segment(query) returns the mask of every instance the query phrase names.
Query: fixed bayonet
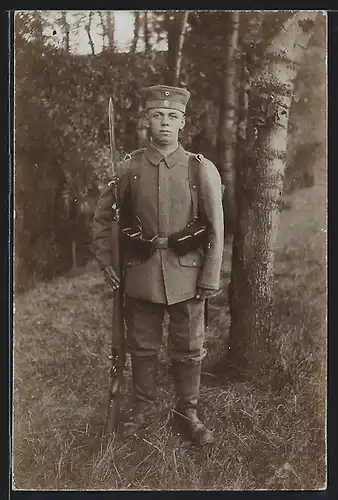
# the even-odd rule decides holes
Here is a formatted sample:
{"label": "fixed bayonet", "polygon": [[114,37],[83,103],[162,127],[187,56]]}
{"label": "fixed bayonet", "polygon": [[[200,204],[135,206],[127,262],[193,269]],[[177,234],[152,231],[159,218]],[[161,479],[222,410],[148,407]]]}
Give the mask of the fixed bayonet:
{"label": "fixed bayonet", "polygon": [[112,215],[112,232],[111,237],[112,247],[112,262],[115,272],[119,275],[120,281],[120,286],[113,293],[112,329],[111,342],[111,353],[109,357],[111,361],[109,397],[107,416],[104,428],[105,432],[110,433],[116,431],[118,427],[120,416],[120,404],[121,388],[125,358],[124,319],[124,304],[123,281],[121,261],[121,243],[119,221],[120,204],[119,189],[119,181],[117,167],[115,139],[115,122],[113,101],[110,97],[108,110],[109,118],[110,152],[111,158],[112,180],[111,184],[113,192]]}

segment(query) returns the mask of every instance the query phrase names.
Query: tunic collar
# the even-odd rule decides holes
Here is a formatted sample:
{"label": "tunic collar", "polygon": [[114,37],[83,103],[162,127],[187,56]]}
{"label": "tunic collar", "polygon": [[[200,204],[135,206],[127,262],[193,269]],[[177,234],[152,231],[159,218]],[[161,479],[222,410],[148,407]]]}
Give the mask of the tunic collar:
{"label": "tunic collar", "polygon": [[153,165],[158,165],[162,159],[166,164],[169,169],[183,159],[186,154],[187,154],[181,144],[179,142],[178,148],[167,156],[165,158],[162,154],[158,149],[151,144],[148,145],[144,153],[146,157]]}

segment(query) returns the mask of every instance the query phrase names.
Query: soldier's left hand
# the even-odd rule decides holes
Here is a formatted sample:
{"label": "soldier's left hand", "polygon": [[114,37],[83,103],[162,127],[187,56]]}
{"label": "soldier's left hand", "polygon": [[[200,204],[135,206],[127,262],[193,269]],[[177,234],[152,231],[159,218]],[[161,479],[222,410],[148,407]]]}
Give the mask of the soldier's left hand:
{"label": "soldier's left hand", "polygon": [[114,266],[109,265],[104,268],[103,273],[106,280],[113,289],[114,290],[115,290],[120,287],[119,286],[120,280],[113,267]]}
{"label": "soldier's left hand", "polygon": [[213,290],[207,289],[200,287],[198,287],[197,290],[195,297],[197,300],[201,300],[201,301],[205,300],[214,294],[215,291]]}

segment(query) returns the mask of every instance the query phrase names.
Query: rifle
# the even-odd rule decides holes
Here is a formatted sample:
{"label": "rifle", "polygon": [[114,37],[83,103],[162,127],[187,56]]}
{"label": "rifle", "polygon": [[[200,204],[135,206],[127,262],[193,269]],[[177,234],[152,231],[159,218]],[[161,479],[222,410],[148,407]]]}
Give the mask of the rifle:
{"label": "rifle", "polygon": [[112,172],[112,185],[115,202],[112,207],[113,211],[112,231],[111,235],[113,248],[112,255],[114,269],[120,278],[120,285],[118,289],[113,291],[112,331],[111,342],[111,355],[109,356],[111,360],[109,396],[107,415],[104,427],[104,432],[112,433],[117,430],[120,417],[120,407],[121,387],[123,380],[123,371],[125,363],[125,340],[124,307],[123,274],[121,263],[121,242],[119,221],[120,211],[119,181],[116,157],[116,152],[114,126],[114,109],[111,97],[109,100],[109,123],[110,145]]}

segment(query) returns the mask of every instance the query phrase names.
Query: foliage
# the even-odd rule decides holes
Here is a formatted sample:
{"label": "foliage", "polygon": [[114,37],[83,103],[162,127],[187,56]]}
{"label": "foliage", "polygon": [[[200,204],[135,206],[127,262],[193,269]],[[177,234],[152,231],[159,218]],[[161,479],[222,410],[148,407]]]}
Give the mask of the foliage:
{"label": "foliage", "polygon": [[[49,20],[39,11],[20,12],[15,17],[16,67],[15,137],[16,183],[16,247],[17,283],[27,286],[31,277],[46,278],[68,270],[71,265],[70,246],[75,227],[77,243],[83,238],[84,257],[90,255],[91,216],[98,191],[110,178],[108,125],[108,97],[113,96],[116,115],[116,143],[121,156],[137,147],[135,129],[141,114],[143,101],[142,90],[145,86],[162,83],[167,61],[167,52],[136,52],[119,53],[108,48],[95,55],[76,55],[52,46],[50,37],[44,34]],[[191,93],[186,126],[181,135],[183,145],[216,160],[216,142],[220,85],[225,62],[224,51],[228,20],[227,12],[200,12],[189,13],[189,24],[183,47],[183,64],[180,84],[188,86]],[[317,67],[324,64],[322,25],[317,31],[312,50],[301,71],[297,92],[298,102],[294,105],[291,120],[290,138],[297,137],[290,145],[291,159],[299,142],[315,143],[320,133],[316,119],[318,111],[324,107],[323,82]],[[259,63],[260,54],[284,18],[288,13],[260,13],[241,13],[241,47],[249,66]],[[165,20],[172,18],[177,20],[180,13],[174,11],[165,16],[163,11],[148,12],[147,17],[154,45],[167,36]],[[299,123],[298,130],[303,130],[306,123],[312,135],[300,137],[294,132]],[[75,221],[73,217],[74,205],[78,205]],[[76,30],[81,19],[74,20]],[[311,98],[311,107],[306,104]]]}
{"label": "foliage", "polygon": [[15,127],[15,236],[16,274],[22,284],[29,284],[29,272],[45,278],[51,278],[55,272],[60,272],[57,266],[64,256],[63,254],[67,246],[67,236],[64,232],[68,209],[62,199],[67,180],[71,178],[73,168],[79,160],[73,153],[73,146],[69,136],[61,134],[56,122],[52,118],[42,96],[44,87],[42,80],[43,75],[37,67],[37,62],[43,63],[39,46],[36,41],[28,42],[17,40],[16,51]]}
{"label": "foliage", "polygon": [[[71,242],[75,237],[78,244],[85,244],[87,248],[90,241],[92,208],[87,217],[80,216],[81,208],[88,208],[88,198],[97,197],[99,187],[109,179],[108,124],[108,99],[113,94],[115,102],[117,146],[121,153],[134,149],[134,132],[144,80],[148,78],[151,84],[152,70],[147,61],[136,56],[116,54],[113,58],[109,52],[104,52],[96,57],[74,57],[43,44],[40,39],[26,37],[23,27],[30,33],[31,24],[25,25],[17,22],[16,29],[15,148],[16,232],[16,286],[31,286],[33,277],[47,279],[71,267]],[[74,203],[80,206],[74,219],[71,213],[74,209]]]}

